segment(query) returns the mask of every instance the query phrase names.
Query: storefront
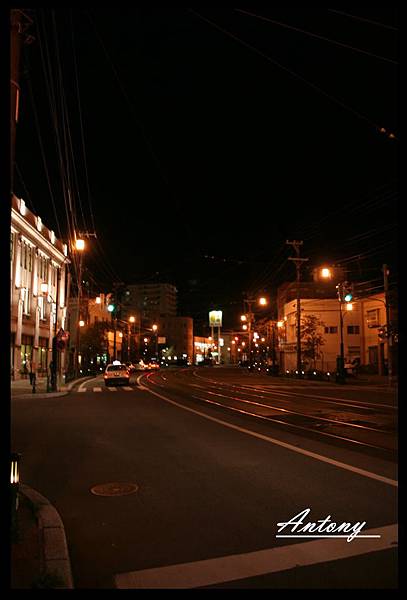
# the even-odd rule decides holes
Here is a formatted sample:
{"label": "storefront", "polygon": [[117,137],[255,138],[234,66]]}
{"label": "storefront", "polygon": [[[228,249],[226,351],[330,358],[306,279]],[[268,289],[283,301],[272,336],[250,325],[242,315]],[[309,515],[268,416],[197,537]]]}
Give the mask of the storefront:
{"label": "storefront", "polygon": [[21,350],[20,348],[21,356],[21,365],[20,372],[23,377],[27,376],[31,369],[31,364],[33,353],[33,336],[22,334],[21,339]]}

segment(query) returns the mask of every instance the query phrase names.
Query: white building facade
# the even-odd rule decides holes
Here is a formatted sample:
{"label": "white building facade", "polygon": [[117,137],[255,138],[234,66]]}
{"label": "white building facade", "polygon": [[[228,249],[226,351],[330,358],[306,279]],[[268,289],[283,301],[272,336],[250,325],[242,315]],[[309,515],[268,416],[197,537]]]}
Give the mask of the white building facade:
{"label": "white building facade", "polygon": [[[388,343],[380,338],[380,331],[386,324],[386,306],[384,293],[380,293],[365,298],[352,301],[352,311],[346,310],[346,303],[342,304],[343,326],[343,340],[345,364],[357,359],[362,366],[369,366],[374,373],[385,374],[385,369],[388,358]],[[340,354],[341,333],[340,328],[339,300],[332,298],[324,299],[300,299],[301,318],[312,315],[318,318],[322,324],[318,328],[318,332],[322,335],[324,343],[320,348],[320,355],[316,361],[315,368],[322,371],[336,371],[336,359]],[[296,300],[284,304],[283,311],[279,318],[283,320],[283,326],[279,332],[280,367],[285,370],[295,370],[297,365],[296,348],[297,344],[296,331]]]}
{"label": "white building facade", "polygon": [[[65,329],[67,306],[67,246],[55,237],[54,232],[45,227],[40,218],[27,209],[23,200],[12,195],[11,216],[10,256],[11,264],[10,298],[11,304],[11,341],[10,354],[12,379],[19,379],[27,376],[30,371],[40,376],[47,374],[52,357],[52,338],[61,328]],[[64,373],[65,352],[61,348],[58,352],[59,360],[58,369],[59,373]],[[47,292],[42,292],[42,284],[47,284]]]}

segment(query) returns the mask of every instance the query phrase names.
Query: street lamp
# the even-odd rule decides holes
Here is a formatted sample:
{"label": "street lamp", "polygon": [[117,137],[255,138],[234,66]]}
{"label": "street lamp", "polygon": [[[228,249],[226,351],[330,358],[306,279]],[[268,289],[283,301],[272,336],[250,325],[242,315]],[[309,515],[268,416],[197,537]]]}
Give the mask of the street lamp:
{"label": "street lamp", "polygon": [[[82,285],[82,262],[83,252],[85,248],[85,240],[77,238],[75,243],[75,247],[78,254],[78,262],[79,260],[78,269],[78,312],[79,322],[81,315],[81,307]],[[77,376],[79,375],[79,356],[80,334],[80,326],[78,321],[78,325],[76,329],[75,359],[75,368]]]}
{"label": "street lamp", "polygon": [[[48,302],[55,303],[55,316],[54,335],[52,339],[52,360],[50,364],[51,372],[51,391],[57,391],[57,363],[58,359],[57,346],[57,309],[58,311],[57,303],[54,299],[49,293],[47,283],[42,282],[40,287],[42,295],[47,297]],[[48,372],[48,363],[47,365],[47,391],[50,391],[49,387]],[[51,310],[50,312],[50,327],[51,325]],[[34,376],[34,390],[35,388],[35,374]]]}
{"label": "street lamp", "polygon": [[129,318],[128,329],[128,349],[127,347],[128,353],[128,360],[130,363],[130,359],[131,341],[131,324],[134,324],[135,322],[135,318],[134,316],[130,316]]}
{"label": "street lamp", "polygon": [[155,355],[158,362],[158,327],[156,324],[152,324],[152,329],[155,334]]}
{"label": "street lamp", "polygon": [[252,324],[254,321],[254,315],[252,311],[252,304],[256,303],[263,307],[267,305],[269,300],[262,296],[258,298],[244,298],[244,305],[248,304],[247,305],[248,309],[245,314],[241,316],[241,320],[246,322],[247,320],[247,324],[243,325],[242,329],[248,332],[248,340],[249,344],[248,348],[249,360],[249,367],[251,367],[252,360],[251,343],[252,341],[251,336],[251,332]]}

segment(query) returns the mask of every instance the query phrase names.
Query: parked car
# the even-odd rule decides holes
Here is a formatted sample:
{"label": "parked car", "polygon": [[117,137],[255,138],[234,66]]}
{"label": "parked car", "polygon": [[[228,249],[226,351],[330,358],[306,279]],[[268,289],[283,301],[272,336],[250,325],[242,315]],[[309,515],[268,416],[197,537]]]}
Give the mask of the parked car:
{"label": "parked car", "polygon": [[106,368],[104,375],[105,386],[108,386],[112,384],[114,385],[121,384],[129,384],[130,378],[130,372],[125,364],[109,364]]}

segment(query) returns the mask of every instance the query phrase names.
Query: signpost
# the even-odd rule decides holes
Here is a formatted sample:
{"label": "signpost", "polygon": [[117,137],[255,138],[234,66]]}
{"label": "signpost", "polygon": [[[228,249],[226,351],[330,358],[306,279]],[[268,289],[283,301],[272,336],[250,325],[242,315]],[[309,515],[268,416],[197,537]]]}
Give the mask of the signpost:
{"label": "signpost", "polygon": [[217,363],[220,364],[221,358],[221,347],[220,340],[221,340],[220,336],[222,324],[222,311],[218,310],[213,310],[209,312],[209,324],[211,328],[211,334],[213,339],[214,335],[214,327],[218,327],[218,346]]}

